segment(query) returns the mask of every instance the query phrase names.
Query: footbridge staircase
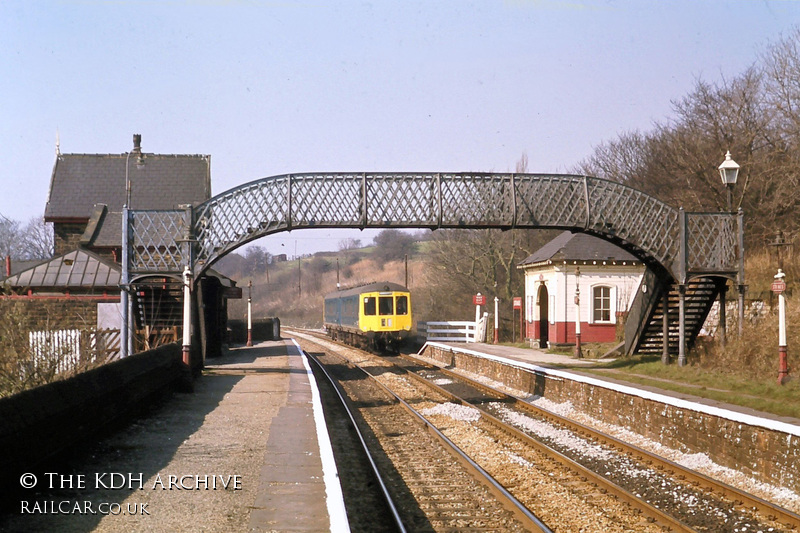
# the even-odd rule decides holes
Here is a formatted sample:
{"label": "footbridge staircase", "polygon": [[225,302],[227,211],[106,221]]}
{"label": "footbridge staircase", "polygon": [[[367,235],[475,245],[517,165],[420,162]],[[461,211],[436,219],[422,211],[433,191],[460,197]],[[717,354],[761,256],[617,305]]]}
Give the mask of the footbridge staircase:
{"label": "footbridge staircase", "polygon": [[640,289],[646,287],[646,291],[640,291],[628,314],[625,330],[625,352],[629,354],[636,353],[664,353],[665,338],[667,354],[679,354],[680,330],[679,322],[681,290],[684,291],[685,302],[684,307],[685,335],[686,345],[690,348],[694,343],[702,329],[710,310],[724,288],[724,282],[710,277],[701,277],[690,280],[683,288],[667,282],[659,281],[652,271],[647,270]]}

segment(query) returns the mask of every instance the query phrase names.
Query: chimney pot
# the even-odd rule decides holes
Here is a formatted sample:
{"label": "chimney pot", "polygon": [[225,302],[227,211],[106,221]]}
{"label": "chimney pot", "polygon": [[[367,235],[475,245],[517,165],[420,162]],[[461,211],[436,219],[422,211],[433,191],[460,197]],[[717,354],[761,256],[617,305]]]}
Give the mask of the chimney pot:
{"label": "chimney pot", "polygon": [[141,134],[134,134],[133,137],[133,151],[137,153],[141,152]]}

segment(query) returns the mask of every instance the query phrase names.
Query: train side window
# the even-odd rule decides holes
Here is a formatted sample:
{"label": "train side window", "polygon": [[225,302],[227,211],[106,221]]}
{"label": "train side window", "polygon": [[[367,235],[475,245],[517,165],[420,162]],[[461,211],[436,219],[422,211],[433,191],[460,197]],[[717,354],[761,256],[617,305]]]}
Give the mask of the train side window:
{"label": "train side window", "polygon": [[369,316],[376,315],[376,297],[364,297],[364,314]]}
{"label": "train side window", "polygon": [[396,303],[396,315],[408,315],[408,301],[407,296],[398,296]]}
{"label": "train side window", "polygon": [[379,299],[379,315],[392,315],[394,310],[394,306],[393,297],[389,296],[385,297],[381,296]]}

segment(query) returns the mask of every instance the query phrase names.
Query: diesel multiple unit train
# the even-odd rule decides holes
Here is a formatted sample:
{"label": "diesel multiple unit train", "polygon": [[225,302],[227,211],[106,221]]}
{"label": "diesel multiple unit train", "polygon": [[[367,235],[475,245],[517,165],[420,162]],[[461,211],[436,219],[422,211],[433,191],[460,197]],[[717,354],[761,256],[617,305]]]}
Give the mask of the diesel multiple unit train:
{"label": "diesel multiple unit train", "polygon": [[408,289],[398,284],[386,282],[379,282],[327,294],[324,299],[324,326],[333,340],[341,340],[349,344],[378,351],[396,352],[408,336],[412,325],[411,303]]}

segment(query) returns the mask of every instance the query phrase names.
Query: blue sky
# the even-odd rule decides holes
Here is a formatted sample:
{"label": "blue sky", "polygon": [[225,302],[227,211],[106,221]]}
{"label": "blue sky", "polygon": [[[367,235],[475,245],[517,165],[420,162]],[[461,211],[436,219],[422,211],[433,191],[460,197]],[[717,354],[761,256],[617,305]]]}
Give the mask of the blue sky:
{"label": "blue sky", "polygon": [[[0,214],[23,221],[44,211],[58,130],[63,153],[122,153],[130,150],[132,133],[141,133],[146,152],[211,154],[213,194],[257,178],[292,172],[321,171],[509,171],[525,152],[532,172],[564,172],[591,153],[594,146],[627,130],[644,129],[670,116],[670,102],[685,95],[699,78],[713,81],[737,75],[756,60],[770,42],[800,22],[800,3],[793,0],[591,1],[321,1],[39,1],[3,0],[0,4],[0,185]],[[316,230],[286,234],[259,242],[275,253],[321,249],[333,249],[344,235],[370,242],[375,233],[339,233]]]}

